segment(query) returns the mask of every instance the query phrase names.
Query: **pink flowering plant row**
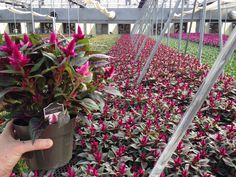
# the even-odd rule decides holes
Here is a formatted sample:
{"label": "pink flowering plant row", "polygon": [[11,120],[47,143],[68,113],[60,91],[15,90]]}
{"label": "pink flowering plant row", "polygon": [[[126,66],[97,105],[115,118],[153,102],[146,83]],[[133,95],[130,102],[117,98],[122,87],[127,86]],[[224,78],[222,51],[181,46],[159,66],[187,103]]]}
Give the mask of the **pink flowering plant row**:
{"label": "pink flowering plant row", "polygon": [[[205,45],[209,45],[218,46],[220,45],[220,41],[219,34],[213,33],[206,33],[205,35],[204,33],[204,38],[203,42]],[[200,40],[200,33],[190,33],[189,38],[190,41],[197,42],[197,44]],[[172,33],[171,32],[170,37],[179,39],[179,33]],[[188,34],[186,33],[182,33],[182,38],[183,40],[187,40],[188,38]],[[228,37],[227,35],[222,35],[223,43],[223,44],[227,41]]]}
{"label": "pink flowering plant row", "polygon": [[[113,81],[118,84],[119,89],[125,97],[117,98],[109,95],[102,114],[90,114],[78,123],[82,125],[77,128],[76,143],[76,154],[78,161],[73,167],[74,175],[70,176],[130,176],[139,177],[148,176],[154,165],[177,125],[201,83],[205,77],[208,71],[208,65],[200,65],[197,59],[179,54],[174,50],[163,45],[159,47],[151,66],[143,81],[140,85],[136,85],[137,78],[155,42],[149,39],[146,44],[145,48],[142,52],[139,61],[134,61],[136,51],[132,51],[133,47],[130,35],[124,35],[118,41],[108,54],[114,57],[111,62],[116,65],[116,74]],[[164,171],[162,177],[175,175],[184,177],[199,176],[207,177],[220,176],[234,176],[236,173],[236,145],[235,147],[236,126],[235,122],[236,116],[236,98],[235,81],[230,77],[222,76],[215,85],[209,97],[195,119]]]}
{"label": "pink flowering plant row", "polygon": [[[53,31],[48,39],[42,39],[38,36],[33,34],[31,35],[24,34],[23,38],[19,37],[14,37],[10,38],[6,32],[4,35],[4,42],[0,48],[0,98],[5,110],[11,113],[11,117],[18,118],[32,122],[32,139],[38,138],[41,127],[55,123],[66,123],[70,117],[76,117],[79,113],[83,114],[87,114],[91,112],[102,111],[104,106],[103,95],[105,92],[119,94],[114,87],[109,86],[111,78],[114,73],[114,67],[105,66],[108,64],[107,60],[110,56],[90,51],[88,41],[82,33],[79,26],[77,34],[74,34],[72,40],[69,41],[62,36],[58,37]],[[64,111],[58,116],[54,116],[48,120],[44,120],[43,108],[54,102],[59,103],[64,105]]]}
{"label": "pink flowering plant row", "polygon": [[[73,161],[77,161],[62,174],[67,177],[84,176],[108,176],[121,177],[125,176],[142,177],[148,176],[158,158],[173,132],[201,83],[207,74],[209,69],[207,65],[200,65],[197,59],[177,53],[175,50],[163,45],[160,46],[143,81],[140,85],[136,85],[137,77],[152,49],[155,44],[155,41],[148,39],[145,47],[138,61],[134,61],[137,51],[133,51],[133,47],[130,35],[123,35],[113,47],[108,54],[113,57],[110,62],[115,66],[115,74],[113,79],[117,86],[124,96],[120,97],[108,96],[102,113],[90,114],[80,119],[77,123],[75,149]],[[176,176],[187,177],[197,176],[202,177],[211,177],[236,176],[236,99],[235,80],[230,77],[222,76],[215,85],[206,101],[181,142],[161,176],[166,177]],[[34,177],[38,176],[36,171]]]}

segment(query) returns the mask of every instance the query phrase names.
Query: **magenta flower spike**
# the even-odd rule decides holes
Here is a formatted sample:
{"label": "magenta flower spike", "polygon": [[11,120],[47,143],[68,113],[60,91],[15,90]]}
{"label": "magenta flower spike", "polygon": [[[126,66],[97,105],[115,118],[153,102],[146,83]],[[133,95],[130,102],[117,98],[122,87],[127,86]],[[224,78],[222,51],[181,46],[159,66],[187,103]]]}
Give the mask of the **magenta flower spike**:
{"label": "magenta flower spike", "polygon": [[16,45],[13,45],[12,52],[12,54],[10,58],[9,57],[9,62],[12,67],[16,70],[19,70],[26,65],[29,61],[29,59],[21,53]]}
{"label": "magenta flower spike", "polygon": [[68,47],[62,48],[62,49],[66,56],[67,57],[71,56],[75,56],[76,55],[75,50],[75,41],[73,40],[66,46]]}
{"label": "magenta flower spike", "polygon": [[11,39],[7,33],[5,31],[4,33],[4,37],[5,45],[3,46],[1,46],[0,51],[7,52],[9,54],[13,53],[12,52],[13,47],[15,44]]}
{"label": "magenta flower spike", "polygon": [[31,42],[27,34],[25,33],[23,37],[23,43],[24,45],[28,43],[28,47],[31,48],[33,44]]}
{"label": "magenta flower spike", "polygon": [[78,24],[77,32],[78,33],[73,35],[75,42],[76,42],[81,39],[84,39],[85,36],[82,31],[80,26]]}
{"label": "magenta flower spike", "polygon": [[83,76],[87,76],[91,74],[91,72],[89,70],[89,62],[87,62],[79,68],[76,69],[76,72],[81,75]]}
{"label": "magenta flower spike", "polygon": [[75,171],[74,170],[71,166],[69,166],[67,172],[67,177],[75,177],[76,175]]}
{"label": "magenta flower spike", "polygon": [[51,44],[55,44],[58,43],[58,39],[56,33],[54,32],[52,32],[50,36],[50,42]]}

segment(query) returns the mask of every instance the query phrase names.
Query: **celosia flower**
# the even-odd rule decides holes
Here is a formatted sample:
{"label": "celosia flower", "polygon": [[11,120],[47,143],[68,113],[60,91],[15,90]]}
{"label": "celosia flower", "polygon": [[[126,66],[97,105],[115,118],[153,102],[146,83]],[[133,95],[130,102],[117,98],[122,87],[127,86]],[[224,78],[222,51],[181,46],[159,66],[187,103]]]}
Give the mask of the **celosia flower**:
{"label": "celosia flower", "polygon": [[74,40],[70,40],[72,41],[66,46],[68,47],[63,48],[62,46],[61,48],[66,56],[67,57],[71,56],[75,56],[76,55],[75,50],[75,41]]}
{"label": "celosia flower", "polygon": [[33,45],[29,39],[28,35],[26,34],[24,34],[23,39],[22,43],[23,41],[23,45],[24,45],[28,44],[28,48],[31,48]]}
{"label": "celosia flower", "polygon": [[126,164],[125,163],[121,163],[119,167],[119,175],[124,176],[126,172],[127,168],[126,169]]}
{"label": "celosia flower", "polygon": [[73,37],[75,41],[76,42],[81,39],[84,39],[85,36],[82,31],[80,25],[78,25],[77,32],[77,34],[73,34]]}
{"label": "celosia flower", "polygon": [[67,177],[75,177],[76,176],[76,172],[74,170],[71,166],[69,166],[66,174],[67,174]]}
{"label": "celosia flower", "polygon": [[182,163],[182,159],[178,156],[175,160],[174,158],[174,162],[175,166],[180,166]]}
{"label": "celosia flower", "polygon": [[55,32],[52,32],[50,36],[50,41],[48,41],[52,44],[57,44],[58,42],[58,38]]}
{"label": "celosia flower", "polygon": [[4,46],[1,46],[0,51],[7,52],[9,54],[11,54],[14,46],[15,46],[15,43],[14,43],[6,32],[4,32],[4,40],[5,42]]}
{"label": "celosia flower", "polygon": [[89,71],[89,62],[87,62],[79,68],[76,69],[76,72],[83,76],[88,76],[92,73]]}
{"label": "celosia flower", "polygon": [[110,78],[112,78],[115,72],[114,67],[115,66],[113,66],[109,68],[105,68],[105,74],[104,72],[105,79]]}
{"label": "celosia flower", "polygon": [[98,151],[93,154],[95,159],[98,163],[101,163],[102,157],[102,153],[99,151]]}
{"label": "celosia flower", "polygon": [[19,70],[26,65],[29,61],[29,59],[21,53],[16,45],[13,45],[12,52],[12,54],[10,58],[9,57],[9,62],[11,65],[15,70]]}

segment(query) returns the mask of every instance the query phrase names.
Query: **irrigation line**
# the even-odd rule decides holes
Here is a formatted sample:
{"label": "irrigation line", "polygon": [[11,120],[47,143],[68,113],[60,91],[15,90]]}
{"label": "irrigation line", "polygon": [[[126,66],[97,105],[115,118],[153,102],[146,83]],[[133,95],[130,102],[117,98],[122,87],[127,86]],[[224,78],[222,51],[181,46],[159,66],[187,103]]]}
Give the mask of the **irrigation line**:
{"label": "irrigation line", "polygon": [[182,139],[191,123],[193,119],[196,115],[198,111],[201,107],[206,98],[210,92],[214,84],[223,71],[224,67],[229,60],[231,56],[236,48],[236,27],[231,34],[222,50],[219,54],[216,60],[208,74],[195,95],[191,103],[180,122],[178,126],[165,148],[157,162],[154,167],[149,177],[156,177],[160,176],[160,175],[170,159],[172,155],[176,149],[179,143]]}
{"label": "irrigation line", "polygon": [[220,52],[222,50],[223,46],[222,30],[222,19],[221,4],[221,0],[218,0],[218,22],[219,32],[220,46]]}
{"label": "irrigation line", "polygon": [[198,58],[201,65],[202,63],[202,58],[203,42],[204,38],[205,26],[206,12],[206,8],[207,0],[204,0],[204,4],[202,14],[202,16],[200,30],[200,38],[198,52]]}
{"label": "irrigation line", "polygon": [[184,0],[182,0],[181,7],[181,16],[179,29],[179,33],[178,48],[178,52],[180,53],[181,44],[182,38],[182,34],[183,22],[183,18],[184,4]]}
{"label": "irrigation line", "polygon": [[164,34],[168,27],[168,26],[172,19],[181,1],[182,0],[177,0],[174,8],[166,23],[165,24],[164,29],[162,30],[160,35],[158,36],[157,41],[151,52],[151,53],[148,58],[147,62],[146,62],[144,67],[138,79],[137,84],[141,84],[140,83],[142,80],[152,60],[160,44]]}
{"label": "irrigation line", "polygon": [[195,11],[197,0],[194,1],[194,6],[192,12],[190,25],[189,30],[187,36],[187,41],[186,42],[184,54],[186,55],[187,50],[189,42],[190,35],[192,27],[193,19],[195,12]]}
{"label": "irrigation line", "polygon": [[[170,23],[168,26],[167,42],[167,46],[169,46],[170,32]],[[169,7],[169,15],[170,17],[172,3],[172,0],[170,0]]]}

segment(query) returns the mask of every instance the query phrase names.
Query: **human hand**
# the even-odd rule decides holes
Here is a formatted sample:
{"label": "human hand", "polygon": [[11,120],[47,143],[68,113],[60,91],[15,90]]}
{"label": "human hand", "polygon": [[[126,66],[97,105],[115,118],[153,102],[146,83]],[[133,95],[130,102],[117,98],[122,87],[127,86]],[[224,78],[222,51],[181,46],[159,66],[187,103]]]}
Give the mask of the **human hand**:
{"label": "human hand", "polygon": [[14,139],[13,124],[11,120],[6,126],[4,130],[0,136],[0,177],[9,177],[14,167],[20,159],[22,155],[26,152],[37,150],[42,150],[50,148],[53,144],[53,141],[50,139],[37,139],[33,145],[31,140],[27,141],[22,141]]}

